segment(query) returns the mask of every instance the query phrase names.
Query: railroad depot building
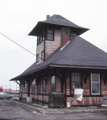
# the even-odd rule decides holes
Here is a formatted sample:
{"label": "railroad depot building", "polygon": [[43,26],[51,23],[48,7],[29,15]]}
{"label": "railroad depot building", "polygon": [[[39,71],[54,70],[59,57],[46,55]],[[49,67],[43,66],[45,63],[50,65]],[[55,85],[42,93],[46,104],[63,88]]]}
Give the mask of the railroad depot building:
{"label": "railroad depot building", "polygon": [[[89,42],[78,36],[89,30],[87,28],[81,27],[77,25],[63,17],[59,15],[55,15],[51,16],[47,15],[47,19],[44,21],[39,21],[37,24],[29,34],[33,36],[37,36],[36,62],[34,63],[20,75],[16,77],[11,79],[11,81],[19,81],[20,85],[20,98],[23,99],[27,99],[27,97],[31,97],[33,101],[37,103],[41,103],[44,105],[49,105],[50,100],[49,96],[51,92],[56,93],[63,93],[64,97],[64,101],[65,107],[67,102],[73,103],[71,104],[75,106],[78,105],[101,105],[102,103],[102,97],[107,94],[107,53],[103,51]],[[79,89],[83,89],[83,96],[81,101],[76,100],[78,99],[73,99],[74,95],[74,92],[75,88]]]}

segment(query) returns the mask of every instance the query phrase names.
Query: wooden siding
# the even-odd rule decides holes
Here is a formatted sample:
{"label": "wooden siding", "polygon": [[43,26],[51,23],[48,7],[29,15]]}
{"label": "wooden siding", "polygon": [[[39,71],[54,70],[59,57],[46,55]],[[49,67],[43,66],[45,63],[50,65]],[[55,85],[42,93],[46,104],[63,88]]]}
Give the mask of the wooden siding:
{"label": "wooden siding", "polygon": [[[106,75],[101,74],[101,94],[99,95],[91,95],[90,92],[91,88],[90,83],[91,85],[90,80],[91,82],[90,78],[90,74],[91,73],[87,74],[84,72],[82,72],[82,86],[84,90],[83,94],[83,98],[81,102],[77,102],[79,101],[73,99],[73,91],[70,87],[71,81],[70,83],[71,78],[70,80],[70,75],[71,73],[67,76],[66,81],[67,82],[63,81],[63,93],[65,94],[66,98],[66,102],[71,102],[73,106],[74,105],[101,105],[102,103],[102,99],[103,95],[107,95],[107,81],[105,85],[104,83],[104,79]],[[40,84],[41,88],[40,86],[40,92],[38,95],[37,90],[37,85],[35,85],[35,91],[36,92],[32,93],[32,87],[30,86],[30,96],[36,100],[39,101],[43,101],[48,103],[49,99],[49,95],[48,97],[50,90],[51,92],[51,79],[52,75],[47,75],[46,78],[47,82],[46,83],[46,93],[44,94],[42,94],[42,79]],[[61,90],[61,83],[59,78],[57,76],[56,79],[56,92],[60,92]],[[27,98],[27,93],[25,93],[25,90],[24,85],[22,88],[22,84],[21,87],[22,89],[23,87],[23,92],[22,97],[25,98]],[[59,76],[61,76],[60,72],[59,71]],[[85,76],[86,78],[86,82],[85,80]],[[66,91],[66,95],[65,92],[65,90]],[[88,74],[88,77],[86,77],[87,76]],[[30,83],[31,86],[32,84]],[[66,86],[66,90],[65,89]],[[21,94],[20,95],[21,97]]]}
{"label": "wooden siding", "polygon": [[89,89],[90,84],[89,75],[86,80],[86,84],[84,81],[84,79],[82,79],[82,85],[84,90],[83,95],[90,95],[90,87]]}
{"label": "wooden siding", "polygon": [[65,84],[66,81],[64,81],[63,86],[63,94],[65,94],[65,86],[66,82]]}
{"label": "wooden siding", "polygon": [[107,95],[107,81],[106,84],[104,84],[104,80],[102,78],[101,83],[101,94],[103,95]]}
{"label": "wooden siding", "polygon": [[83,97],[82,101],[80,102],[76,100],[71,97],[67,97],[66,100],[66,102],[69,102],[73,105],[101,105],[102,103],[102,97]]}
{"label": "wooden siding", "polygon": [[70,81],[69,76],[67,76],[66,83],[66,95],[70,95]]}
{"label": "wooden siding", "polygon": [[56,78],[56,92],[61,92],[61,83],[59,78],[57,76]]}
{"label": "wooden siding", "polygon": [[41,63],[42,60],[40,59],[41,57],[41,52],[44,51],[44,41],[38,45],[36,51],[36,55],[39,54],[39,62],[37,64]]}
{"label": "wooden siding", "polygon": [[23,93],[23,98],[27,98],[28,95],[25,93]]}
{"label": "wooden siding", "polygon": [[51,89],[51,76],[50,75],[46,77],[47,81],[46,88],[46,94],[50,94],[49,93]]}

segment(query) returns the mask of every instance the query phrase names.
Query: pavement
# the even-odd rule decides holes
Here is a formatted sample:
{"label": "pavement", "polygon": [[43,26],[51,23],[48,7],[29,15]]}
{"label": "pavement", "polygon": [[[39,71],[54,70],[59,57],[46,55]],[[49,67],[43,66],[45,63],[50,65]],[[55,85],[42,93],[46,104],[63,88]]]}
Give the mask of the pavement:
{"label": "pavement", "polygon": [[72,106],[69,108],[63,107],[65,108],[48,108],[48,106],[44,106],[39,104],[37,104],[33,102],[29,102],[16,99],[14,99],[10,100],[10,101],[20,105],[29,108],[27,109],[31,109],[39,112],[43,114],[47,114],[60,115],[66,114],[81,113],[87,113],[91,112],[89,113],[98,112],[107,112],[107,105],[104,105],[104,104],[101,106],[95,106],[81,107],[76,107]]}

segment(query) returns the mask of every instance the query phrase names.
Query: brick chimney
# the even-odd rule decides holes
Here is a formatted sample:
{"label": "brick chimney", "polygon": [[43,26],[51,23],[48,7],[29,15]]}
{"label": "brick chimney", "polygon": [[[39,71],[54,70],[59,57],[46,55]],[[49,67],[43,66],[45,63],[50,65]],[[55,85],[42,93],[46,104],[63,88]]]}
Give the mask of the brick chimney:
{"label": "brick chimney", "polygon": [[48,15],[47,14],[46,19],[50,18],[50,15]]}

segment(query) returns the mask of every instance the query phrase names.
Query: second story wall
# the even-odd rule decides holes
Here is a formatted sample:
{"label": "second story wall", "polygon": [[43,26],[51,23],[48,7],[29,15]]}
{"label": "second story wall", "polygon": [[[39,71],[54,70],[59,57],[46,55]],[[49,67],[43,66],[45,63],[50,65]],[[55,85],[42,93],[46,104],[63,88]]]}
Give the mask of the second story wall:
{"label": "second story wall", "polygon": [[61,30],[59,29],[55,29],[54,34],[54,41],[45,40],[45,60],[53,53],[60,47],[61,41]]}
{"label": "second story wall", "polygon": [[41,63],[42,59],[41,61],[41,54],[43,50],[44,52],[44,40],[42,43],[37,46],[36,55],[40,54],[39,55],[39,59],[38,57],[39,61],[37,64]]}

